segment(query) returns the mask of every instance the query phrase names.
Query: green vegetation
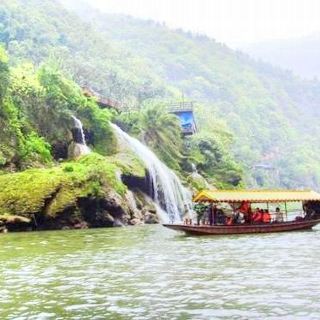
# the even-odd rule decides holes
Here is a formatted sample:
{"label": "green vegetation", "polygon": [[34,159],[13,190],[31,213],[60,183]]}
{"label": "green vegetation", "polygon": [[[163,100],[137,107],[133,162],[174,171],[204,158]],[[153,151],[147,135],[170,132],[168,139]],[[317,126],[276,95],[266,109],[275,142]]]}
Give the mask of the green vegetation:
{"label": "green vegetation", "polygon": [[[116,152],[116,143],[107,121],[114,116],[108,111],[98,109],[93,101],[83,96],[79,87],[75,86],[72,80],[61,75],[60,68],[66,74],[71,74],[74,80],[82,86],[87,86],[109,98],[116,99],[121,105],[138,110],[116,118],[122,127],[147,143],[173,169],[185,176],[192,162],[196,164],[199,172],[218,187],[240,186],[243,182],[243,173],[248,186],[283,187],[297,188],[305,186],[318,188],[320,184],[319,127],[313,124],[319,115],[320,87],[318,81],[304,81],[286,72],[252,60],[248,56],[230,49],[204,36],[170,30],[163,25],[122,16],[101,14],[87,7],[83,2],[68,0],[62,2],[79,15],[66,11],[58,1],[38,0],[4,0],[0,10],[0,38],[11,57],[12,72],[9,80],[6,58],[2,62],[0,70],[2,97],[11,89],[11,99],[4,98],[2,110],[7,110],[2,120],[10,124],[11,136],[1,133],[0,160],[5,168],[14,163],[17,168],[24,168],[37,163],[46,165],[49,161],[46,143],[50,144],[52,157],[57,158],[57,150],[70,138],[70,115],[74,114],[81,119],[88,133],[88,141],[91,147],[100,154],[111,155]],[[186,99],[196,100],[196,116],[200,130],[199,135],[185,141],[177,134],[177,121],[163,111],[166,102],[179,100],[183,94]],[[23,151],[26,139],[37,135],[45,144],[27,152]],[[26,60],[41,68],[36,71]],[[170,129],[164,130],[163,122]]]}
{"label": "green vegetation", "polygon": [[[0,132],[0,169],[21,169],[38,166],[47,165],[53,162],[55,147],[60,144],[67,147],[72,137],[71,129],[73,125],[72,115],[79,117],[85,124],[90,137],[90,143],[94,150],[103,155],[113,154],[116,150],[116,140],[109,124],[112,114],[107,110],[101,110],[93,100],[84,96],[81,90],[74,82],[63,75],[56,67],[46,64],[36,70],[32,64],[24,64],[9,69],[7,56],[1,48],[0,75],[2,84],[0,105],[1,109],[0,118],[1,127]],[[65,154],[62,158],[66,158]]]}
{"label": "green vegetation", "polygon": [[[84,96],[80,88],[69,78],[65,76],[52,64],[44,64],[36,69],[31,63],[26,63],[13,67],[8,66],[9,61],[4,49],[0,47],[0,93],[0,173],[0,224],[28,226],[38,224],[45,227],[55,228],[85,220],[80,216],[83,204],[78,201],[93,201],[92,217],[99,212],[99,203],[107,198],[114,199],[120,203],[126,191],[126,187],[119,179],[119,174],[126,164],[118,165],[110,158],[117,150],[117,143],[109,122],[112,116],[110,111],[100,109],[94,100]],[[91,149],[100,153],[93,153],[73,161],[68,161],[68,147],[72,146],[74,121],[72,115],[79,117],[85,123]],[[64,221],[61,225],[45,226],[48,221],[68,216],[69,222]],[[72,217],[78,217],[79,219],[69,221]],[[61,164],[56,161],[67,160]]]}
{"label": "green vegetation", "polygon": [[30,218],[34,214],[41,214],[48,217],[54,217],[69,208],[77,208],[77,201],[82,198],[93,198],[106,196],[113,190],[123,196],[127,188],[118,180],[116,172],[120,169],[104,157],[93,153],[75,162],[70,162],[50,168],[44,169],[30,169],[22,172],[11,174],[5,174],[0,176],[0,183],[2,187],[0,191],[0,216],[5,216],[9,217],[18,214],[20,216]]}
{"label": "green vegetation", "polygon": [[[111,155],[116,152],[116,142],[108,123],[113,115],[107,110],[102,110],[97,107],[94,101],[83,96],[80,89],[69,79],[62,75],[59,69],[63,69],[65,73],[71,73],[79,84],[100,92],[109,98],[113,98],[127,107],[133,107],[137,110],[117,117],[117,121],[122,124],[122,127],[149,145],[165,163],[185,177],[185,171],[191,171],[190,143],[185,144],[180,134],[179,122],[176,117],[165,112],[165,100],[176,99],[181,95],[181,91],[174,86],[168,85],[167,81],[144,59],[123,49],[122,45],[117,45],[114,41],[110,44],[108,40],[94,31],[75,16],[67,12],[55,1],[46,1],[32,0],[27,3],[19,0],[11,1],[5,0],[0,12],[2,24],[0,28],[0,37],[11,56],[11,64],[15,66],[12,72],[12,94],[14,106],[19,108],[23,117],[33,131],[51,145],[51,153],[55,158],[59,158],[59,150],[66,145],[66,138],[70,141],[71,114],[76,115],[82,122],[87,131],[88,144],[99,154]],[[230,172],[231,178],[224,178],[222,162],[216,175],[215,170],[201,170],[211,182],[217,183],[221,182],[225,186],[238,184],[238,176],[241,176],[241,169],[235,174]],[[48,163],[48,158],[43,147],[31,152],[33,156],[40,154],[39,163]],[[222,150],[227,156],[222,159],[233,158],[230,153],[229,145],[224,145]],[[29,167],[35,159],[18,164],[19,168]],[[32,65],[23,61],[31,61],[36,65],[42,64],[36,72]],[[10,22],[13,18],[16,23],[14,27]],[[191,149],[198,149],[195,144]],[[81,34],[82,41],[78,41]]]}
{"label": "green vegetation", "polygon": [[[205,177],[210,183],[218,187],[225,188],[240,186],[242,181],[243,174],[241,166],[235,162],[230,152],[230,145],[232,141],[232,135],[219,129],[213,132],[202,132],[188,138],[182,138],[179,120],[175,115],[166,112],[166,107],[162,104],[157,102],[153,103],[148,100],[148,103],[142,106],[140,110],[134,112],[121,114],[116,119],[120,126],[143,141],[156,152],[160,159],[177,172],[184,178],[185,174],[192,171],[192,165],[196,166],[199,173]],[[204,188],[203,179],[187,179],[198,190]]]}
{"label": "green vegetation", "polygon": [[[232,147],[234,157],[244,165],[247,183],[252,186],[299,188],[304,186],[308,187],[319,188],[320,157],[319,146],[320,130],[315,121],[319,116],[320,84],[317,80],[305,81],[294,76],[290,73],[253,60],[246,55],[232,50],[208,37],[184,32],[180,30],[173,31],[163,25],[119,15],[107,15],[91,10],[82,1],[64,0],[72,10],[78,13],[81,18],[95,27],[113,47],[121,47],[137,59],[140,64],[145,63],[146,67],[137,73],[135,79],[145,79],[147,73],[154,78],[153,83],[158,84],[165,82],[165,91],[162,95],[162,99],[178,99],[183,92],[184,96],[198,102],[196,114],[199,128],[206,133],[221,129],[228,131],[234,136]],[[265,165],[270,169],[256,169],[256,165]],[[160,91],[155,91],[154,97],[158,96]],[[134,97],[140,97],[137,90]],[[127,62],[122,57],[120,61]],[[105,88],[99,88],[103,93]]]}
{"label": "green vegetation", "polygon": [[199,172],[205,177],[214,185],[219,188],[230,188],[230,186],[241,186],[242,176],[243,172],[241,166],[237,164],[227,151],[226,142],[224,145],[219,138],[209,134],[199,134],[192,137],[189,146],[190,158],[193,159],[193,163],[197,166]]}

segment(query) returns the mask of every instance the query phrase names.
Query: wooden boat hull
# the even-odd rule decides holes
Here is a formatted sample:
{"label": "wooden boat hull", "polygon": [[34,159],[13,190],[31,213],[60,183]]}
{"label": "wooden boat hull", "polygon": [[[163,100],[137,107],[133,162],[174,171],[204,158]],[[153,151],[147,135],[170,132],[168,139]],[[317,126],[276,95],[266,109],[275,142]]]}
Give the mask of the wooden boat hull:
{"label": "wooden boat hull", "polygon": [[266,224],[244,225],[217,225],[213,226],[207,225],[198,225],[176,224],[163,224],[164,227],[178,231],[182,231],[188,234],[195,235],[217,235],[240,234],[249,234],[264,233],[283,232],[303,230],[307,230],[310,229],[319,223],[320,223],[320,219],[314,220],[297,221],[277,223]]}

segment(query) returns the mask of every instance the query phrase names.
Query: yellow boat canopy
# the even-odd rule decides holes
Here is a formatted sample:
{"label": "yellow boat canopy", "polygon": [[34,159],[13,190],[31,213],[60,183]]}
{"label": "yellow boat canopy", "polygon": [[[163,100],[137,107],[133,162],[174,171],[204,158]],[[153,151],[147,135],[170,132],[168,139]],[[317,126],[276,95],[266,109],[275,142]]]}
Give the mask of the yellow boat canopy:
{"label": "yellow boat canopy", "polygon": [[310,190],[295,191],[291,190],[203,190],[196,195],[193,200],[195,202],[213,202],[217,203],[221,202],[234,203],[238,202],[247,201],[252,203],[279,202],[306,201],[320,201],[320,194],[314,191]]}

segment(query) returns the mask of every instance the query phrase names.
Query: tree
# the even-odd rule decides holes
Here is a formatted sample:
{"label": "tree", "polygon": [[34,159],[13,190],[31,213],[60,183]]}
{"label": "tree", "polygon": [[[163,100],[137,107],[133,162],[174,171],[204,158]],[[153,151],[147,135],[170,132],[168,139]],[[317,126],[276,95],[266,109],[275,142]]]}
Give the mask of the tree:
{"label": "tree", "polygon": [[8,57],[3,47],[1,45],[0,47],[0,104],[3,99],[6,93],[9,83],[10,79],[8,63]]}
{"label": "tree", "polygon": [[179,161],[180,162],[182,158],[183,140],[182,142],[180,122],[176,116],[167,112],[165,107],[163,104],[155,102],[150,102],[144,106],[141,111],[141,116],[139,120],[139,125],[142,132],[142,140],[148,145],[155,150],[159,157],[171,167],[180,171]]}

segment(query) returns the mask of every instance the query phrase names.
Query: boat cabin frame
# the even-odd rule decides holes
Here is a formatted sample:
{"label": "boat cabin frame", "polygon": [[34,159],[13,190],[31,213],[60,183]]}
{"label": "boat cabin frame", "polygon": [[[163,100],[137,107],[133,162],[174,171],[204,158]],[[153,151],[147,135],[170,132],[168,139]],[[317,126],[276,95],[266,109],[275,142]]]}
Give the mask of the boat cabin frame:
{"label": "boat cabin frame", "polygon": [[[320,222],[320,194],[311,190],[203,190],[196,195],[193,200],[197,204],[203,204],[208,207],[211,218],[201,225],[198,220],[195,224],[192,219],[186,219],[183,224],[165,224],[166,227],[192,234],[231,234],[276,232],[302,230],[310,229]],[[268,210],[270,204],[278,204],[283,203],[285,207],[285,213],[286,219],[281,222],[273,220],[265,221],[257,221],[247,220],[243,223],[232,221],[231,223],[219,222],[213,215],[212,209],[217,208],[217,204],[228,203],[234,212],[240,212],[244,214],[249,213],[249,209],[254,204],[266,204]],[[288,221],[288,211],[287,202],[301,202],[303,215],[296,217],[293,221]]]}
{"label": "boat cabin frame", "polygon": [[[230,205],[235,215],[238,211],[244,214],[248,213],[242,208],[245,207],[249,208],[253,211],[252,204],[257,206],[262,204],[266,206],[266,210],[270,213],[270,205],[275,205],[280,206],[280,204],[284,204],[284,208],[285,220],[288,221],[288,208],[287,203],[298,202],[302,202],[302,209],[303,217],[311,218],[314,216],[320,216],[320,194],[311,190],[212,190],[214,191],[204,190],[196,195],[193,201],[196,203],[205,203],[209,204],[211,208],[223,203]],[[310,205],[311,203],[318,204],[318,210],[311,210]],[[213,224],[217,224],[215,220]],[[313,209],[316,206],[312,206]]]}

